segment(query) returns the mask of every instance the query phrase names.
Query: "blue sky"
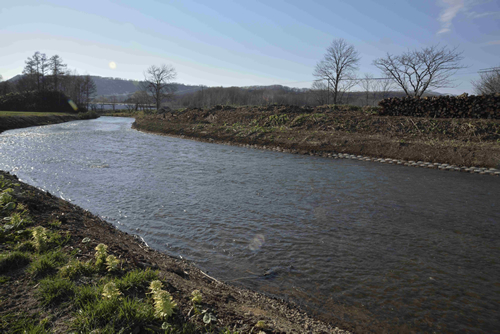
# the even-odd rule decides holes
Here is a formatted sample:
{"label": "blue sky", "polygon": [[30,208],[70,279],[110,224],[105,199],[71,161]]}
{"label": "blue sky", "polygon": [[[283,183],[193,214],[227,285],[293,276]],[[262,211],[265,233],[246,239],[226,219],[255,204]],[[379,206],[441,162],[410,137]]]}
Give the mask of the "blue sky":
{"label": "blue sky", "polygon": [[[239,86],[280,84],[296,87],[310,87],[314,79],[312,73],[317,62],[321,60],[333,39],[342,38],[354,46],[361,56],[359,76],[370,73],[378,77],[382,75],[371,63],[387,53],[399,54],[405,51],[438,44],[463,51],[463,64],[469,66],[456,74],[454,88],[439,89],[441,93],[472,93],[471,79],[478,79],[477,70],[500,65],[500,1],[494,0],[367,1],[363,0],[339,1],[283,1],[279,0],[257,1],[149,1],[92,1],[56,0],[52,1],[0,0],[0,74],[6,79],[21,73],[26,59],[36,51],[51,55],[58,54],[71,69],[76,69],[78,73],[141,80],[145,69],[151,65],[170,64],[178,71],[177,82],[188,84],[215,86]],[[109,65],[112,61],[117,65],[113,70]]]}

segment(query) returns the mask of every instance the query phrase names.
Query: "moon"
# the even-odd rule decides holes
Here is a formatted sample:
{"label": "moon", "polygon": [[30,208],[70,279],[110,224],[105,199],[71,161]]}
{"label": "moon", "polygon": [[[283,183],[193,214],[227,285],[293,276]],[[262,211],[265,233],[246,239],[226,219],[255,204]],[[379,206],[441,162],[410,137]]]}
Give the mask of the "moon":
{"label": "moon", "polygon": [[116,69],[117,66],[115,62],[113,61],[112,60],[109,64],[109,68],[112,69]]}

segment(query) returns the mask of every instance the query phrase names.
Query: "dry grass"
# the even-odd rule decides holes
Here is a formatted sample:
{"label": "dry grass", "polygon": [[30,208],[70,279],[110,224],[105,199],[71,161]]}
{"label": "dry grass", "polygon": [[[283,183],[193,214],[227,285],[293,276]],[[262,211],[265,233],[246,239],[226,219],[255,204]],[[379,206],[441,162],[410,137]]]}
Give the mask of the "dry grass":
{"label": "dry grass", "polygon": [[444,163],[461,166],[500,167],[500,120],[466,119],[440,119],[405,117],[383,117],[359,110],[335,110],[327,106],[314,109],[297,107],[289,108],[278,106],[274,108],[230,108],[206,110],[194,109],[162,115],[137,117],[134,127],[140,130],[172,135],[181,135],[207,141],[218,141],[275,147],[296,153],[314,153],[320,155],[331,153],[346,153],[376,157]]}

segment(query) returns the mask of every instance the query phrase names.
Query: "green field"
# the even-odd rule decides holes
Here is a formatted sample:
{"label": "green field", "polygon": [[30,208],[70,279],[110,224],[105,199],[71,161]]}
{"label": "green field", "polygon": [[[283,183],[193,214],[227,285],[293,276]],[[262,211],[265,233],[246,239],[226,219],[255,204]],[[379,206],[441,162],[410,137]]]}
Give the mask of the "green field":
{"label": "green field", "polygon": [[61,116],[72,115],[68,113],[54,112],[32,112],[12,111],[0,111],[0,117],[11,116],[46,116],[59,115]]}

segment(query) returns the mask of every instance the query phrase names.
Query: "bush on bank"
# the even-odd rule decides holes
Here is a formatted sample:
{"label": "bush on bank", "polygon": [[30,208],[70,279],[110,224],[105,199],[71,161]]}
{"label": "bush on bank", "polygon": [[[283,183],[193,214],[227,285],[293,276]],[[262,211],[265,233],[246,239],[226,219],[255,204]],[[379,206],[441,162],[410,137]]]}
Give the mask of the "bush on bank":
{"label": "bush on bank", "polygon": [[53,112],[77,113],[70,103],[70,99],[63,93],[58,91],[29,91],[31,92],[17,93],[11,93],[1,96],[0,97],[0,110],[17,111]]}

